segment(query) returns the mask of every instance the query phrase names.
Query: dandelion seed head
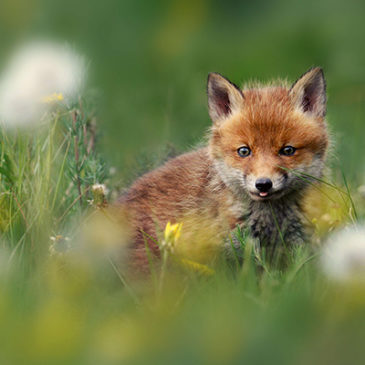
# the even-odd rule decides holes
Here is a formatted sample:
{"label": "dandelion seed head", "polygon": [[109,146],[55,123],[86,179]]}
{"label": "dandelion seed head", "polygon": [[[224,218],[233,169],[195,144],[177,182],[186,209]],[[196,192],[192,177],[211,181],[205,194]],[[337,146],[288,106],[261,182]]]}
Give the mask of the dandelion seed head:
{"label": "dandelion seed head", "polygon": [[49,42],[32,42],[18,49],[11,58],[7,66],[0,76],[0,120],[7,127],[12,127],[38,124],[53,102],[70,103],[78,94],[83,84],[85,73],[84,60],[67,46]]}
{"label": "dandelion seed head", "polygon": [[333,235],[328,241],[323,250],[321,258],[321,262],[324,273],[332,280],[344,282],[350,281],[365,282],[365,227],[352,227],[340,231]]}

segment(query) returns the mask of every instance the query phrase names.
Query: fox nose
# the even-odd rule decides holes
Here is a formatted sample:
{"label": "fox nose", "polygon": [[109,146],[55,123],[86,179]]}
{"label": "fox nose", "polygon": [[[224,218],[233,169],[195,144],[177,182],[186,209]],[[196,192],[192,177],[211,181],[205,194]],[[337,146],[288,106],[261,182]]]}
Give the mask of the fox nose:
{"label": "fox nose", "polygon": [[272,187],[272,181],[268,178],[260,178],[256,180],[255,185],[257,189],[261,192],[268,192]]}

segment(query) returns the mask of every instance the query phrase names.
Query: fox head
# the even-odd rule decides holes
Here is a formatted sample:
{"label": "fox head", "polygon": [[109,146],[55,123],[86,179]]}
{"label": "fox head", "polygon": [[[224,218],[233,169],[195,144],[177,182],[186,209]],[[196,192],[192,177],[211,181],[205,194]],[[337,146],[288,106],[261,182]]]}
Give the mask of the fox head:
{"label": "fox head", "polygon": [[279,198],[294,191],[301,191],[313,177],[318,178],[322,175],[328,142],[328,137],[325,118],[326,110],[326,86],[322,68],[312,68],[299,78],[291,87],[282,86],[257,86],[241,90],[235,85],[217,73],[209,74],[207,87],[209,111],[213,124],[210,137],[209,151],[217,170],[225,184],[240,194],[246,194],[252,199],[260,201]]}

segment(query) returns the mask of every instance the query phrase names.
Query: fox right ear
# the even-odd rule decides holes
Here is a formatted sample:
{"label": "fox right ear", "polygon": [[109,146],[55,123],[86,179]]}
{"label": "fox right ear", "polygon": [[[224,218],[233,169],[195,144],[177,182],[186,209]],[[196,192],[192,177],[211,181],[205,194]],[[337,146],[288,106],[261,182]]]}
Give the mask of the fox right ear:
{"label": "fox right ear", "polygon": [[208,98],[209,114],[214,124],[215,123],[219,123],[223,120],[234,111],[238,110],[242,107],[243,95],[241,91],[238,87],[222,76],[217,73],[210,73],[208,76],[208,81],[207,88]]}
{"label": "fox right ear", "polygon": [[289,92],[289,94],[294,104],[305,113],[310,113],[315,116],[320,118],[324,118],[326,114],[326,85],[322,68],[317,67],[309,70],[298,79],[292,86]]}

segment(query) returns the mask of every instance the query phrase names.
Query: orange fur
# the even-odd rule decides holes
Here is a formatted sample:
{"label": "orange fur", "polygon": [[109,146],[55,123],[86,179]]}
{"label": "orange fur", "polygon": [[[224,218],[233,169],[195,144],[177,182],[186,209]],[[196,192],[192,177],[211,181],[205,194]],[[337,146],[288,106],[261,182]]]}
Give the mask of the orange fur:
{"label": "orange fur", "polygon": [[[139,178],[121,199],[120,204],[127,216],[134,233],[130,261],[132,266],[140,271],[149,271],[145,243],[155,257],[159,257],[159,249],[154,240],[159,240],[167,222],[183,222],[183,233],[179,245],[184,255],[200,252],[199,261],[211,256],[208,251],[218,252],[222,242],[237,225],[249,226],[254,237],[277,236],[271,220],[267,202],[271,201],[280,216],[279,224],[288,231],[287,238],[294,241],[299,219],[300,205],[296,195],[305,191],[306,185],[288,170],[295,170],[320,176],[328,145],[328,137],[324,118],[325,104],[325,86],[322,71],[317,68],[305,73],[290,89],[285,85],[262,87],[258,85],[241,90],[218,74],[210,74],[208,83],[209,111],[213,122],[207,147],[187,153],[169,161],[165,165]],[[254,182],[262,176],[273,180],[273,199],[264,199],[256,194]],[[293,156],[285,156],[279,153],[286,145],[294,146],[297,150]],[[242,146],[250,147],[251,154],[243,159],[236,151]],[[286,219],[285,210],[294,216],[292,220]]]}
{"label": "orange fur", "polygon": [[[288,90],[282,87],[269,87],[271,88],[244,90],[246,107],[238,114],[234,116],[222,125],[212,127],[212,137],[210,141],[210,150],[213,157],[223,157],[229,165],[260,175],[269,176],[276,172],[281,170],[279,166],[288,168],[292,168],[302,163],[309,163],[314,153],[324,154],[327,150],[328,142],[327,132],[322,118],[309,118],[304,114],[297,111],[292,103],[288,94]],[[236,152],[241,145],[253,146],[252,153],[257,152],[258,159],[241,159]],[[277,151],[284,145],[295,145],[299,153],[289,159],[278,155]]]}

